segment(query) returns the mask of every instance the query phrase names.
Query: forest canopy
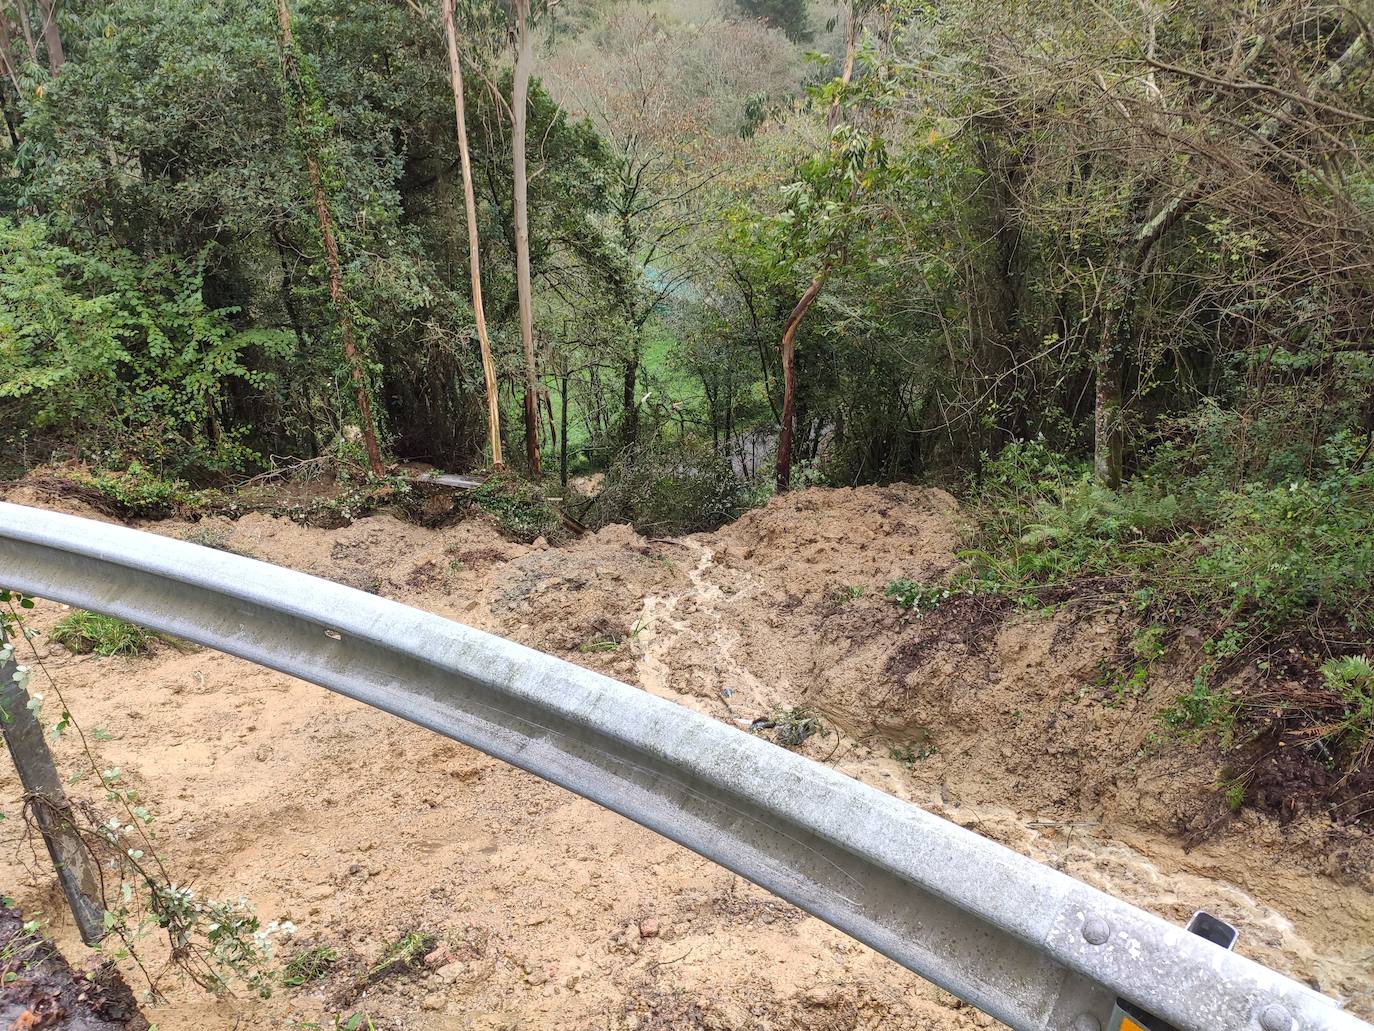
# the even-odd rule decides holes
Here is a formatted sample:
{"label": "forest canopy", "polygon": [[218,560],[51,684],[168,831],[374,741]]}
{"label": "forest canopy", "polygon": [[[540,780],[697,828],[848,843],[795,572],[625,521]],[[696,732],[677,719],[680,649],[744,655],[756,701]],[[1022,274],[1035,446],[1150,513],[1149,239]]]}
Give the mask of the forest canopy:
{"label": "forest canopy", "polygon": [[[514,0],[356,0],[5,0],[0,5],[0,440],[11,472],[51,462],[116,475],[129,468],[195,488],[222,487],[292,462],[326,458],[377,479],[407,461],[461,472],[505,467],[532,479],[607,473],[590,518],[700,529],[795,485],[927,480],[969,491],[1006,517],[985,523],[990,567],[1018,583],[1131,564],[1149,543],[1189,584],[1213,576],[1225,604],[1249,612],[1261,594],[1364,633],[1369,629],[1371,444],[1374,440],[1374,187],[1368,162],[1374,116],[1367,3],[1050,2]],[[1322,541],[1270,540],[1293,526],[1295,498],[1307,498]],[[1019,566],[1032,546],[1049,565]]]}

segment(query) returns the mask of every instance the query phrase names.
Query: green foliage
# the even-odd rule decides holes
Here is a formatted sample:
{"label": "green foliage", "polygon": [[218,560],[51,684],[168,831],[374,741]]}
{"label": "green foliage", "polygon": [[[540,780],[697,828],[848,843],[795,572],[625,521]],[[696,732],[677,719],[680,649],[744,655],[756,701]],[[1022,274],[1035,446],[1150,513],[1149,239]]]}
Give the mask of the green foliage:
{"label": "green foliage", "polygon": [[647,442],[621,453],[608,470],[593,508],[595,523],[630,522],[644,535],[665,535],[711,530],[736,517],[757,501],[750,495],[748,485],[736,475],[727,460],[713,450],[690,445],[679,446],[658,442]]}
{"label": "green foliage", "polygon": [[33,432],[78,439],[103,454],[154,461],[184,471],[223,471],[241,468],[258,457],[245,442],[248,428],[224,426],[223,399],[236,383],[253,390],[267,387],[270,377],[259,365],[290,352],[289,336],[278,330],[234,327],[232,307],[212,308],[204,300],[205,252],[189,261],[169,256],[144,260],[126,250],[104,248],[81,253],[51,242],[43,223],[0,221],[0,405]]}
{"label": "green foliage", "polygon": [[208,504],[214,495],[209,491],[195,491],[183,480],[167,479],[157,475],[137,461],[133,461],[122,471],[101,472],[87,476],[75,475],[70,478],[77,484],[92,489],[128,516],[155,517],[164,516],[177,511],[193,510]]}
{"label": "green foliage", "polygon": [[1321,671],[1326,689],[1339,698],[1340,714],[1333,724],[1323,728],[1322,738],[1335,742],[1336,747],[1343,751],[1351,765],[1358,768],[1367,765],[1374,751],[1374,667],[1367,656],[1348,656],[1330,660],[1322,666]]}
{"label": "green foliage", "polygon": [[292,987],[299,987],[318,980],[327,975],[338,959],[337,951],[331,947],[323,944],[298,949],[283,965],[281,973],[283,986]]}
{"label": "green foliage", "polygon": [[50,633],[50,639],[77,654],[94,653],[102,657],[144,655],[151,650],[151,636],[143,629],[113,617],[77,609],[55,624]]}
{"label": "green foliage", "polygon": [[435,946],[437,939],[433,934],[417,931],[411,931],[403,934],[394,940],[386,944],[379,962],[371,968],[368,974],[368,981],[376,981],[415,969],[422,963],[423,959]]}
{"label": "green foliage", "polygon": [[972,577],[985,589],[1017,594],[1064,586],[1084,577],[1110,577],[1124,594],[1139,590],[1148,605],[1210,622],[1217,628],[1212,649],[1224,658],[1244,652],[1257,637],[1279,638],[1337,620],[1355,633],[1374,634],[1374,473],[1331,465],[1317,476],[1280,485],[1254,483],[1213,489],[1159,467],[1115,492],[1095,486],[1087,469],[1053,454],[1040,442],[1011,445],[990,465],[978,495],[979,533],[968,555]]}
{"label": "green foliage", "polygon": [[1229,810],[1234,814],[1240,813],[1244,803],[1248,785],[1247,779],[1243,777],[1230,776],[1220,778],[1218,786],[1222,791],[1222,796]]}
{"label": "green foliage", "polygon": [[808,16],[808,6],[806,0],[733,0],[741,15],[762,20],[774,27],[783,30],[790,39],[801,41],[809,40],[812,34]]}
{"label": "green foliage", "polygon": [[1161,723],[1182,736],[1196,740],[1204,732],[1216,734],[1224,748],[1232,744],[1237,720],[1241,712],[1242,700],[1238,691],[1214,687],[1209,682],[1209,669],[1203,668],[1196,673],[1190,690],[1176,699],[1161,715]]}
{"label": "green foliage", "polygon": [[467,501],[493,517],[503,532],[528,544],[541,536],[549,540],[561,538],[563,530],[560,516],[539,485],[508,475],[492,475],[481,486],[466,494]]}
{"label": "green foliage", "polygon": [[934,609],[952,596],[952,590],[948,585],[934,584],[923,584],[905,578],[891,581],[885,589],[885,596],[894,600],[900,607],[920,614]]}
{"label": "green foliage", "polygon": [[866,589],[861,585],[837,585],[828,593],[837,605],[844,605],[863,597]]}

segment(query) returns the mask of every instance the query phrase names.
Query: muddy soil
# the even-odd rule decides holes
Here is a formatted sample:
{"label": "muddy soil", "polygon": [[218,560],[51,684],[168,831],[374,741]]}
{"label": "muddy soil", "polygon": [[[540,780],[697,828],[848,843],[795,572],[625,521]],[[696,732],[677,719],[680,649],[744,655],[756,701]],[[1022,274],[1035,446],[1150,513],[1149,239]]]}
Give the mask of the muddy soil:
{"label": "muddy soil", "polygon": [[112,963],[96,962],[79,972],[73,969],[50,939],[27,925],[23,913],[0,902],[0,1027],[17,1031],[147,1031],[149,1025],[140,1012],[131,991]]}
{"label": "muddy soil", "polygon": [[[382,514],[326,531],[263,515],[144,525],[158,534],[216,540],[249,555],[350,584],[537,647],[741,727],[798,707],[818,714],[824,729],[801,744],[802,752],[1179,923],[1201,907],[1241,926],[1240,951],[1316,986],[1367,1019],[1374,1016],[1374,838],[1311,815],[1282,825],[1257,813],[1230,814],[1216,788],[1217,755],[1161,734],[1157,716],[1186,683],[1183,654],[1163,662],[1138,694],[1101,686],[1130,629],[1123,613],[1087,600],[1045,616],[967,599],[916,619],[881,597],[892,578],[936,579],[951,567],[961,522],[956,502],[942,491],[896,487],[800,491],[713,533],[660,542],[616,526],[557,548],[510,543],[482,517],[431,530]],[[992,1022],[833,930],[719,868],[587,802],[468,749],[322,690],[222,655],[158,645],[150,657],[106,660],[42,646],[79,719],[115,735],[99,749],[151,803],[170,864],[209,894],[252,898],[264,919],[290,919],[299,930],[281,951],[324,942],[340,957],[325,979],[263,999],[209,1000],[183,987],[146,1012],[160,1029],[307,1026],[358,1011],[393,1029],[952,1028]],[[69,956],[82,951],[63,915],[51,872],[13,847],[0,855],[0,880],[28,911],[43,914]],[[408,931],[432,933],[442,943],[432,964],[368,984],[360,978]],[[21,488],[9,500],[80,509]],[[18,785],[0,776],[0,807],[13,812]],[[50,626],[62,609],[42,602],[35,625]]]}

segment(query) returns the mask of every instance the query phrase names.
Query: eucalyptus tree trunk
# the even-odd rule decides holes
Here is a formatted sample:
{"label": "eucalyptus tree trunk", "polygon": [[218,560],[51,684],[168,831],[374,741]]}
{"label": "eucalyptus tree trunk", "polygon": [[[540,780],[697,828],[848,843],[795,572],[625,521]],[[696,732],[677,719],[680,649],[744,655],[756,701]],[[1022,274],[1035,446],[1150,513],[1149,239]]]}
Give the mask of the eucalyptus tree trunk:
{"label": "eucalyptus tree trunk", "polygon": [[[42,33],[50,73],[55,75],[59,72],[65,60],[59,29],[56,22],[55,0],[40,0],[40,7],[43,17]],[[20,0],[21,8],[26,0]]]}
{"label": "eucalyptus tree trunk", "polygon": [[520,326],[525,366],[524,426],[527,463],[531,478],[539,479],[541,475],[538,429],[538,388],[533,333],[532,290],[529,247],[528,184],[526,153],[527,112],[529,84],[534,57],[530,25],[530,0],[515,0],[517,55],[514,69],[512,107],[512,152],[514,179],[513,199],[517,281]]}
{"label": "eucalyptus tree trunk", "polygon": [[493,468],[498,470],[504,467],[501,443],[498,390],[494,362],[486,324],[481,280],[478,223],[466,123],[462,73],[454,15],[454,0],[439,0],[446,38],[452,90],[454,96],[457,135],[462,173],[467,224],[472,303],[482,361],[487,401],[489,440]]}
{"label": "eucalyptus tree trunk", "polygon": [[[782,494],[790,488],[796,393],[795,360],[796,338],[802,321],[820,294],[829,275],[834,258],[831,254],[825,260],[820,271],[807,287],[786,322],[780,346],[780,353],[783,381],[783,404],[776,465],[776,491]],[[852,78],[856,50],[857,0],[850,0],[847,10],[846,54],[840,82],[847,86]],[[832,134],[839,123],[841,112],[840,96],[836,95],[827,115],[827,125]]]}
{"label": "eucalyptus tree trunk", "polygon": [[325,195],[318,152],[307,124],[305,89],[298,61],[287,0],[277,0],[280,50],[292,114],[301,132],[302,144],[327,266],[330,296],[337,315],[344,355],[350,370],[361,429],[371,471],[376,477],[384,474],[362,362],[356,342],[350,304],[343,287],[341,267],[332,214]]}
{"label": "eucalyptus tree trunk", "polygon": [[16,0],[15,7],[17,12],[20,29],[28,54],[30,62],[37,64],[38,60],[38,54],[36,42],[33,33],[28,10],[28,0]]}
{"label": "eucalyptus tree trunk", "polygon": [[17,94],[21,91],[18,73],[18,64],[14,49],[12,36],[2,0],[0,0],[0,62],[3,66],[0,70],[11,82]]}

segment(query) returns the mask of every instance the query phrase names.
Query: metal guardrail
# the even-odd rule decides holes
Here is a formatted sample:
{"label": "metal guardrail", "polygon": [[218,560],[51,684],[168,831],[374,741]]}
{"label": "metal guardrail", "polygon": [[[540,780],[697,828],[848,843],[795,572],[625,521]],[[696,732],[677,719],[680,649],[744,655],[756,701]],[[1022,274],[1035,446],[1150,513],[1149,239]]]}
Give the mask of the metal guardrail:
{"label": "metal guardrail", "polygon": [[0,502],[0,583],[13,589],[126,619],[310,681],[460,741],[597,802],[770,890],[1014,1028],[1030,1031],[1101,1031],[1119,996],[1183,1031],[1374,1031],[1311,989],[919,808],[722,723],[570,663],[405,605],[269,564],[130,529]]}

